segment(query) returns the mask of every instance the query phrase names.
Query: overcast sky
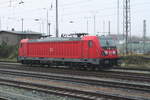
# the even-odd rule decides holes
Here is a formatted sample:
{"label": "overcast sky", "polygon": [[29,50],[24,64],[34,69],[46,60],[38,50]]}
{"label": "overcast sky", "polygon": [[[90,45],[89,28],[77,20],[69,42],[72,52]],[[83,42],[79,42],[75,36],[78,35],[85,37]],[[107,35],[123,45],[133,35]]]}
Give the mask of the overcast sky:
{"label": "overcast sky", "polygon": [[[98,33],[101,35],[105,34],[102,32],[108,32],[108,21],[112,22],[111,23],[111,34],[117,34],[117,0],[58,0],[59,4],[59,34],[64,33],[83,32],[87,32],[87,19],[89,24],[88,27],[88,32],[92,35],[94,35]],[[1,26],[0,28],[3,30],[10,30],[14,27],[16,31],[21,31],[22,29],[21,19],[23,18],[24,20],[24,30],[30,30],[38,32],[42,32],[46,33],[47,31],[47,25],[46,27],[47,19],[47,10],[49,14],[48,19],[51,24],[51,34],[55,34],[55,0],[22,0],[25,3],[19,4],[20,0],[0,0],[0,12]],[[132,35],[141,36],[142,36],[143,28],[143,19],[147,20],[147,36],[150,36],[150,24],[149,26],[150,20],[150,1],[148,0],[131,0],[131,13],[132,31]],[[120,0],[120,33],[122,33],[122,28],[123,16],[122,18],[123,13],[123,9],[122,5],[124,0]],[[94,33],[94,17],[95,15],[96,23],[96,33]],[[38,21],[34,20],[36,19],[40,19]]]}

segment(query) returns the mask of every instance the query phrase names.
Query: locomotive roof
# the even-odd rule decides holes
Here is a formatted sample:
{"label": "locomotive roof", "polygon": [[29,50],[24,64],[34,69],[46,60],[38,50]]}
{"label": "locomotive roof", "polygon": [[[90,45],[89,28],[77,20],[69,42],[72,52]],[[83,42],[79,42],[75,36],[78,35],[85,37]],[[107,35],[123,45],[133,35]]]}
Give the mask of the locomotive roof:
{"label": "locomotive roof", "polygon": [[32,39],[28,41],[31,42],[51,42],[49,41],[53,42],[60,41],[58,42],[65,41],[80,41],[81,39],[81,38],[67,37],[48,37],[50,38],[37,39]]}

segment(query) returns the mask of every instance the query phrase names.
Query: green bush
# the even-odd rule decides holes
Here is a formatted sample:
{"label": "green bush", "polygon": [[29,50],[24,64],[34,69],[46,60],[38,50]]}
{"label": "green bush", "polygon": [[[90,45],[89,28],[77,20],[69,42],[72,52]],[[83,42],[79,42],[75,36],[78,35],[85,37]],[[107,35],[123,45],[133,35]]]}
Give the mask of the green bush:
{"label": "green bush", "polygon": [[134,67],[139,68],[150,68],[149,65],[150,67],[150,59],[149,61],[150,57],[150,56],[146,55],[130,55],[126,56],[122,56],[122,63],[123,67],[130,67],[134,68],[132,67],[136,68]]}
{"label": "green bush", "polygon": [[18,51],[18,47],[16,46],[11,46],[6,44],[8,43],[2,42],[2,44],[0,46],[0,58],[8,58],[12,59],[17,57]]}

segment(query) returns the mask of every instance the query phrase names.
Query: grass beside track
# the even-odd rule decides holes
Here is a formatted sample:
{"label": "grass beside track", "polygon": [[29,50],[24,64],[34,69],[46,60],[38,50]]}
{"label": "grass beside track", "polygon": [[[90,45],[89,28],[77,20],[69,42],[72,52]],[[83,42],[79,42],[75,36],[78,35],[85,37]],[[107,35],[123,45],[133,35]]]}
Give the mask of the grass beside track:
{"label": "grass beside track", "polygon": [[121,55],[122,60],[121,58],[121,63],[120,67],[125,68],[132,68],[137,69],[135,68],[140,69],[150,69],[150,55],[136,55],[132,54],[134,55],[122,56]]}
{"label": "grass beside track", "polygon": [[12,62],[16,63],[17,61],[17,59],[15,58],[11,59],[7,58],[0,58],[0,62]]}

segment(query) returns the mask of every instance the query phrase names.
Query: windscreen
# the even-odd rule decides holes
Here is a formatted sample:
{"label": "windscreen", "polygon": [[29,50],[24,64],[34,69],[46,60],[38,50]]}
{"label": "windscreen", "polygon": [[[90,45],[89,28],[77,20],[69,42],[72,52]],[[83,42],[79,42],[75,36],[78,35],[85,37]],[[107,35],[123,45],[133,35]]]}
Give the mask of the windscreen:
{"label": "windscreen", "polygon": [[103,36],[103,37],[98,38],[100,39],[100,44],[102,47],[103,48],[116,48],[116,46],[115,41],[111,38],[107,38]]}
{"label": "windscreen", "polygon": [[115,39],[114,41],[112,38],[108,38],[107,40],[110,47],[116,47]]}
{"label": "windscreen", "polygon": [[108,43],[105,37],[100,37],[100,43],[102,47],[107,47],[108,45]]}

